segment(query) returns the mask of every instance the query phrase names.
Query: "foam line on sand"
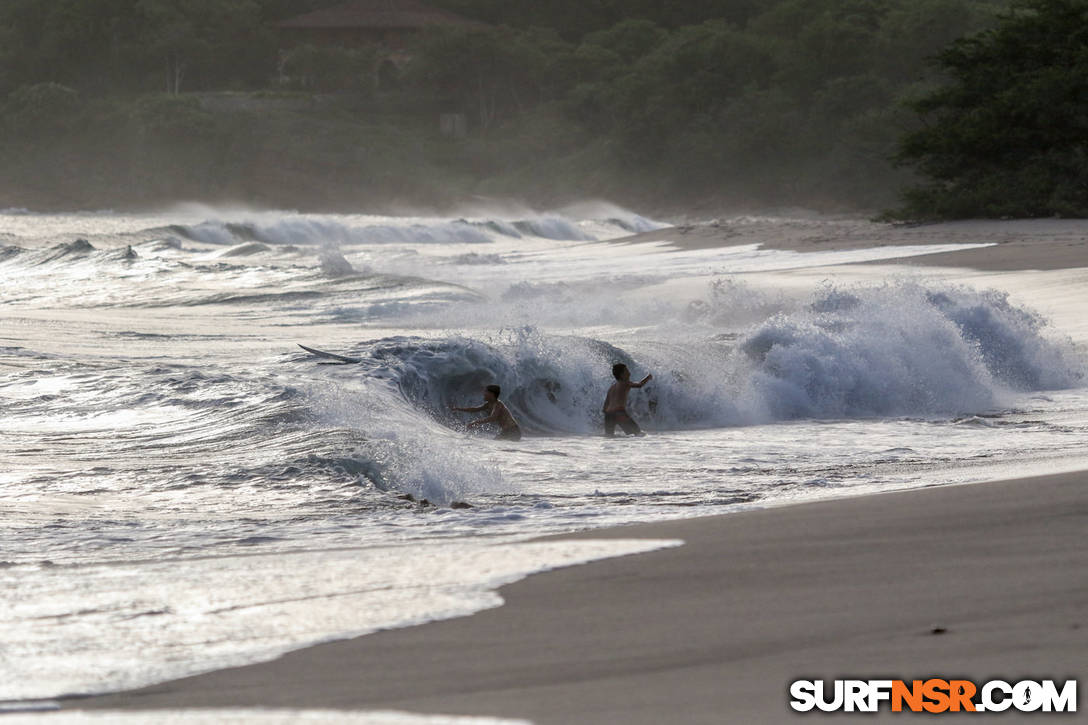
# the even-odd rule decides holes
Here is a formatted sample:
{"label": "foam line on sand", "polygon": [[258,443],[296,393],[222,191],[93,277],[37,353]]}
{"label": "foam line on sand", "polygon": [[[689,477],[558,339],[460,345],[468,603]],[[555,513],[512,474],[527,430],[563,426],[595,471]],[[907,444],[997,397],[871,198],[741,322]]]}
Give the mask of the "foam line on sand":
{"label": "foam line on sand", "polygon": [[979,682],[998,676],[1007,679],[1084,678],[1088,643],[1088,472],[968,485],[938,487],[577,534],[582,538],[680,538],[688,545],[551,572],[502,588],[505,606],[472,616],[303,649],[271,662],[192,677],[131,692],[63,703],[70,708],[140,708],[243,707],[376,709],[530,719],[537,723],[773,723],[791,719],[786,691],[793,679],[964,677]]}
{"label": "foam line on sand", "polygon": [[832,251],[909,245],[984,244],[993,246],[907,257],[900,260],[904,264],[970,268],[989,271],[1046,270],[1088,267],[1088,220],[1070,219],[998,220],[973,220],[917,225],[894,225],[858,219],[767,219],[756,217],[738,217],[676,226],[612,240],[616,243],[664,241],[681,250],[704,249],[756,243],[766,248],[806,252]]}

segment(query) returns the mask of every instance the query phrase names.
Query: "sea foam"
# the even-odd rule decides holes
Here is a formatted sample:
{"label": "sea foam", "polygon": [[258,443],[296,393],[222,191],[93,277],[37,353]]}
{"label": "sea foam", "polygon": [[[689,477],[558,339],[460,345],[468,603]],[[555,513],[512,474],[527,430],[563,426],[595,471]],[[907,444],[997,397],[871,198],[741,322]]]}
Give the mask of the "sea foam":
{"label": "sea foam", "polygon": [[503,398],[530,432],[581,434],[599,429],[600,408],[614,361],[629,364],[636,378],[650,371],[655,377],[643,392],[630,395],[631,410],[650,427],[665,430],[744,425],[802,418],[847,418],[948,415],[983,412],[1001,404],[1011,393],[1077,387],[1084,381],[1084,359],[1072,343],[1050,336],[1043,318],[1011,303],[1005,294],[952,287],[931,288],[911,282],[868,287],[823,289],[803,304],[781,311],[732,335],[712,336],[706,328],[686,327],[687,339],[625,347],[589,337],[548,334],[530,326],[511,330],[487,340],[458,336],[435,339],[389,338],[358,348],[371,372],[395,385],[404,402],[444,423],[450,422],[449,405],[478,398],[481,386],[495,382],[504,388]]}

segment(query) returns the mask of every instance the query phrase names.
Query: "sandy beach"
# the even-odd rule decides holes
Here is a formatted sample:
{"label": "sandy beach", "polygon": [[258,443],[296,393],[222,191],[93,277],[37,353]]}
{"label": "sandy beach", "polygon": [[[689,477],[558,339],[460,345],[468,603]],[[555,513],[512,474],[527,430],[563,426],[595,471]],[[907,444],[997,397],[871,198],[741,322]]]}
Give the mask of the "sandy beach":
{"label": "sandy beach", "polygon": [[582,2],[322,0],[0,2],[0,526],[0,725],[742,725],[974,716],[976,722],[1085,721],[1088,674],[1088,0]]}
{"label": "sandy beach", "polygon": [[616,242],[667,241],[679,249],[700,249],[759,243],[763,248],[810,252],[893,246],[940,244],[987,244],[991,247],[903,258],[904,263],[949,267],[966,267],[985,271],[1054,270],[1088,266],[1088,221],[1071,219],[1020,220],[978,220],[912,225],[877,223],[861,219],[798,219],[787,222],[754,217],[737,220],[717,220],[692,223],[623,238]]}
{"label": "sandy beach", "polygon": [[[746,511],[714,517],[586,531],[575,538],[682,539],[684,546],[536,575],[501,590],[505,605],[470,616],[297,650],[274,661],[190,677],[118,694],[62,701],[64,709],[176,710],[190,708],[327,708],[523,718],[536,723],[778,723],[800,717],[789,709],[788,685],[795,679],[879,678],[1068,679],[1083,677],[1088,646],[1088,477],[1088,472],[931,488]],[[617,242],[668,240],[681,250],[752,243],[799,251],[953,242],[993,244],[984,249],[910,258],[915,263],[996,271],[1088,267],[1088,224],[1078,221],[974,222],[908,227],[853,221],[764,225],[757,219],[738,223],[706,223],[628,237]]]}
{"label": "sandy beach", "polygon": [[1076,473],[973,485],[942,487],[752,511],[717,517],[587,532],[582,537],[681,538],[686,546],[538,575],[501,590],[506,605],[473,616],[304,649],[272,662],[188,678],[122,694],[65,703],[78,708],[328,707],[528,718],[537,723],[776,723],[795,717],[788,708],[787,685],[797,678],[958,676],[974,680],[1083,677],[1088,638],[1088,543],[1088,474]]}

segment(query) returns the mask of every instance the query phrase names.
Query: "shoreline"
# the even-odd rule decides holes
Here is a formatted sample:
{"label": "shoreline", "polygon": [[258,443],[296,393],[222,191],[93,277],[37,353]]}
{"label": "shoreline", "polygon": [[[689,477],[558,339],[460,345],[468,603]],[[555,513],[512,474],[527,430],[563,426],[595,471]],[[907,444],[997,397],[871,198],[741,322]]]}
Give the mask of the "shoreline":
{"label": "shoreline", "polygon": [[[1088,549],[1078,538],[1088,527],[1088,471],[973,484],[956,484],[860,495],[670,521],[582,531],[563,538],[598,539],[634,538],[685,539],[678,549],[621,557],[531,576],[499,590],[505,604],[472,615],[297,649],[275,660],[197,675],[125,692],[59,699],[64,710],[260,707],[403,711],[528,719],[540,723],[603,722],[778,722],[791,718],[786,695],[792,679],[964,677],[979,682],[992,677],[1034,679],[1082,676],[1088,639],[1088,589],[1083,585]],[[740,219],[684,226],[611,240],[615,244],[667,240],[680,250],[748,244],[804,252],[949,242],[992,243],[994,247],[874,262],[966,267],[987,271],[1088,267],[1088,220],[964,222],[905,227],[848,219],[791,220],[787,223]]]}
{"label": "shoreline", "polygon": [[65,709],[173,709],[195,707],[267,707],[365,709],[526,718],[538,723],[593,722],[655,723],[679,717],[682,722],[775,722],[790,718],[786,694],[789,682],[796,678],[956,676],[974,680],[1084,677],[1083,653],[1088,646],[1088,589],[1083,583],[1088,564],[1088,471],[974,484],[938,486],[576,533],[564,537],[585,539],[680,538],[684,546],[536,574],[499,590],[505,604],[473,615],[299,649],[272,661],[185,678],[128,692],[60,700]]}
{"label": "shoreline", "polygon": [[887,259],[864,264],[901,264],[973,269],[988,272],[1032,270],[1054,270],[1088,267],[1088,220],[1065,219],[1009,220],[972,220],[915,225],[899,225],[848,218],[795,219],[770,221],[755,217],[738,217],[676,226],[610,240],[614,243],[667,242],[680,251],[758,244],[765,248],[804,253],[895,246],[961,243],[993,245],[982,248]]}
{"label": "shoreline", "polygon": [[[1088,219],[1047,218],[1043,219],[977,219],[915,223],[876,222],[857,214],[828,214],[800,208],[781,212],[730,212],[706,221],[692,221],[690,215],[664,214],[674,226],[600,241],[621,245],[664,241],[680,252],[755,244],[764,248],[798,252],[843,251],[894,246],[920,246],[940,244],[989,244],[982,248],[889,258],[856,264],[899,264],[971,269],[991,272],[1088,268]],[[361,213],[356,207],[314,207],[304,205],[291,211],[304,214],[347,214],[471,216],[488,209],[527,212],[536,208],[541,213],[565,213],[580,204],[574,203],[535,207],[516,200],[487,199],[427,207],[402,204],[378,205]],[[5,208],[0,203],[0,212],[32,215],[121,213],[135,215],[161,213],[172,206],[203,206],[205,202],[187,201],[173,204],[153,203],[124,208],[75,211],[59,207],[27,209],[15,205]],[[245,202],[222,201],[224,207],[250,208]],[[593,201],[587,203],[615,207],[609,201]],[[660,216],[644,209],[650,217]]]}

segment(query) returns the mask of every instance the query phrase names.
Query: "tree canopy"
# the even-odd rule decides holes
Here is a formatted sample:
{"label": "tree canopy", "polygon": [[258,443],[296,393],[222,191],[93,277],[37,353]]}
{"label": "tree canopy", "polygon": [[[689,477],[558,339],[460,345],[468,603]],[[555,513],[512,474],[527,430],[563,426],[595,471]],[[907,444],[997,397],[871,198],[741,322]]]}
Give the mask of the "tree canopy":
{"label": "tree canopy", "polygon": [[[524,12],[551,29],[493,27],[470,35],[435,32],[423,47],[421,58],[438,59],[437,48],[449,54],[437,65],[445,74],[419,76],[419,87],[457,104],[486,130],[517,125],[527,112],[558,114],[597,139],[607,139],[610,159],[624,178],[651,177],[677,195],[716,193],[742,199],[852,199],[860,205],[877,206],[890,202],[902,177],[889,164],[899,136],[911,127],[911,117],[901,100],[933,78],[926,59],[956,38],[984,27],[994,17],[995,3],[977,0],[769,0],[749,3],[581,3],[536,3]],[[595,13],[593,22],[583,16],[578,35],[562,10],[572,13]],[[620,7],[627,16],[611,24],[601,18]],[[517,2],[504,6],[507,15],[520,6]],[[496,45],[506,49],[501,61],[495,53]],[[462,8],[481,4],[464,0]],[[492,100],[481,104],[482,91]]]}
{"label": "tree canopy", "polygon": [[168,91],[263,87],[274,74],[278,49],[274,21],[321,4],[318,0],[48,0],[0,0],[0,92],[22,85],[46,82],[57,82],[95,92]]}
{"label": "tree canopy", "polygon": [[[558,200],[597,194],[635,203],[712,198],[739,205],[773,203],[862,208],[887,207],[910,174],[889,163],[901,136],[921,123],[902,101],[911,97],[952,98],[927,59],[956,39],[989,27],[1008,0],[695,0],[678,4],[646,0],[430,0],[490,25],[472,28],[437,28],[415,35],[407,48],[283,44],[278,21],[340,0],[0,0],[0,154],[11,177],[67,180],[80,175],[44,168],[53,158],[97,176],[112,175],[108,188],[182,194],[191,186],[173,185],[171,173],[201,192],[273,181],[265,165],[278,153],[296,156],[284,189],[306,169],[323,179],[343,173],[345,187],[361,178],[387,189],[410,188],[425,174],[436,187],[445,178],[465,195],[515,192]],[[947,171],[962,166],[925,150],[951,147],[922,130],[909,137],[900,158],[943,185],[957,181]],[[931,101],[920,106],[930,127],[957,108],[981,123],[965,101]],[[439,114],[464,113],[468,133],[455,142],[439,137]],[[1015,53],[1011,48],[978,60],[981,76],[1016,76],[997,60]],[[1027,89],[1039,96],[1074,91],[1056,67],[1049,86]],[[982,52],[966,42],[946,56],[951,68]],[[1079,128],[1076,108],[1058,103],[1067,115],[1065,137],[1074,138]],[[1068,180],[1078,167],[1075,155],[1055,151]],[[376,170],[377,159],[397,159],[395,168]],[[935,198],[932,186],[915,191],[915,199]],[[169,159],[171,172],[142,168]],[[1021,7],[1012,14],[1022,19],[1042,12]],[[1026,167],[1024,179],[1043,174],[1037,165]],[[241,99],[212,98],[216,93],[237,91]],[[367,137],[384,139],[379,155]],[[173,128],[162,120],[176,113]]]}
{"label": "tree canopy", "polygon": [[896,215],[909,218],[996,217],[1088,216],[1088,0],[1018,0],[993,29],[959,40],[938,56],[940,65],[947,75],[946,83],[912,103],[926,125],[904,137],[897,155],[901,163],[915,167],[927,180],[905,192],[906,204]]}

